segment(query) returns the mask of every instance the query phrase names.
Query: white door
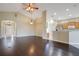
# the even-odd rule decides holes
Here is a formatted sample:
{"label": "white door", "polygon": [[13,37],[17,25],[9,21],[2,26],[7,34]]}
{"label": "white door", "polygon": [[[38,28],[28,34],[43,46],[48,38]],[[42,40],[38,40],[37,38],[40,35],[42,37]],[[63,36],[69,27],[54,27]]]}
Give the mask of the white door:
{"label": "white door", "polygon": [[15,29],[15,25],[14,21],[6,20],[4,21],[2,21],[1,28],[2,28],[1,31],[3,33],[1,33],[3,37],[10,37],[15,36],[15,31],[16,33]]}
{"label": "white door", "polygon": [[14,28],[13,24],[5,24],[5,35],[8,37],[12,36],[13,34],[14,36]]}

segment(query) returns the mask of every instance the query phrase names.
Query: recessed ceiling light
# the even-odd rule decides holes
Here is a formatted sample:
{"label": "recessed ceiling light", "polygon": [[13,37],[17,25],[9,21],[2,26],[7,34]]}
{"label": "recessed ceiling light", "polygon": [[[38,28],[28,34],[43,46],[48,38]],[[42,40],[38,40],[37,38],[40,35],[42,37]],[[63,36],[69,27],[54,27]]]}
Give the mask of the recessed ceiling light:
{"label": "recessed ceiling light", "polygon": [[30,24],[33,24],[33,22],[30,22]]}
{"label": "recessed ceiling light", "polygon": [[71,14],[67,15],[71,17],[73,15]]}
{"label": "recessed ceiling light", "polygon": [[66,10],[67,11],[69,11],[68,7]]}
{"label": "recessed ceiling light", "polygon": [[50,20],[51,25],[53,22],[54,24],[54,20]]}
{"label": "recessed ceiling light", "polygon": [[54,12],[53,15],[56,15],[58,13]]}

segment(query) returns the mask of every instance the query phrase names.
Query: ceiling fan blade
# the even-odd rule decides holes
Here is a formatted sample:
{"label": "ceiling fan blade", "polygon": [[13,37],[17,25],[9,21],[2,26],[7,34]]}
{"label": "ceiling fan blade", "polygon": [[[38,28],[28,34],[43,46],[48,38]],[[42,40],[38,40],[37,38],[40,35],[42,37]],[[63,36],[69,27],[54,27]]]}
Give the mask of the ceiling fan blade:
{"label": "ceiling fan blade", "polygon": [[27,8],[27,11],[30,7],[31,10],[35,10],[33,9],[37,10],[40,8],[37,7],[33,5],[35,4],[31,3],[25,4],[26,3],[23,4],[24,6],[25,11]]}
{"label": "ceiling fan blade", "polygon": [[35,9],[39,9],[36,7],[31,7],[31,8]]}
{"label": "ceiling fan blade", "polygon": [[37,9],[39,8],[34,8]]}

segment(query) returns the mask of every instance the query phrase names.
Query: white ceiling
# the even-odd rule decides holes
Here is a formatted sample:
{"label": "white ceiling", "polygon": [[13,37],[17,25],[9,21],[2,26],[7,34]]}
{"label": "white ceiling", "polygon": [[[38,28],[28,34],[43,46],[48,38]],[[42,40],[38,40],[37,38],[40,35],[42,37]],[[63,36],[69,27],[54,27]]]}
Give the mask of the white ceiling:
{"label": "white ceiling", "polygon": [[[72,18],[79,17],[79,4],[77,3],[37,3],[35,4],[39,7],[39,11],[36,12],[37,17],[38,16],[42,14],[40,13],[44,10],[46,10],[48,15],[52,17],[54,18],[52,19],[60,20],[58,19],[63,19],[61,20],[66,19]],[[1,11],[6,12],[19,12],[23,14],[28,15],[26,11],[24,10],[23,9],[23,5],[20,3],[0,3],[0,11],[3,12]],[[69,11],[66,11],[66,9],[69,9]],[[55,14],[55,15],[54,16],[54,14]],[[69,17],[69,15],[70,15],[70,16]]]}

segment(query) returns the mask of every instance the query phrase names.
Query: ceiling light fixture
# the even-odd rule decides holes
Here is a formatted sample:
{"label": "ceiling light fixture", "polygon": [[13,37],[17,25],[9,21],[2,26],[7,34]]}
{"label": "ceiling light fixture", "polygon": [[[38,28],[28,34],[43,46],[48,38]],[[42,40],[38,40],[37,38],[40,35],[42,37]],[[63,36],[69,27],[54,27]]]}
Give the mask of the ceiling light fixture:
{"label": "ceiling light fixture", "polygon": [[50,20],[50,23],[53,24],[54,22],[54,20]]}
{"label": "ceiling light fixture", "polygon": [[32,15],[34,11],[39,9],[40,8],[36,7],[34,3],[30,3],[26,4],[24,2],[23,6],[24,4],[24,10],[25,10],[30,13],[31,17],[30,25],[31,24],[33,24],[32,17]]}
{"label": "ceiling light fixture", "polygon": [[39,9],[40,8],[36,7],[34,3],[30,3],[26,4],[24,2],[23,6],[24,4],[24,9],[29,12],[34,12],[34,11]]}
{"label": "ceiling light fixture", "polygon": [[57,13],[55,11],[53,15],[55,16]]}
{"label": "ceiling light fixture", "polygon": [[66,10],[67,11],[69,11],[68,7]]}
{"label": "ceiling light fixture", "polygon": [[71,14],[67,15],[70,17],[73,15]]}
{"label": "ceiling light fixture", "polygon": [[30,24],[33,24],[33,21],[31,20]]}

